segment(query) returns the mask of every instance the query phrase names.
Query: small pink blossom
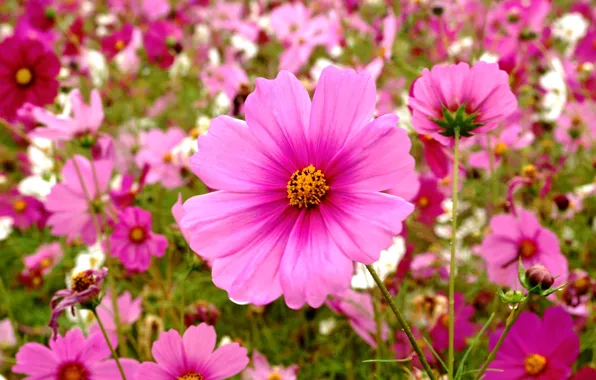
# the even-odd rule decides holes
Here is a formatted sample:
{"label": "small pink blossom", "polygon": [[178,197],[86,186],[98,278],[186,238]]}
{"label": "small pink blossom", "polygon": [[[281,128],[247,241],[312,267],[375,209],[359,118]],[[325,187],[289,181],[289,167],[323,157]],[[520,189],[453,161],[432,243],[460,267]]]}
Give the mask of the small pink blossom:
{"label": "small pink blossom", "polygon": [[292,365],[288,367],[276,366],[271,366],[267,360],[262,354],[255,350],[253,351],[252,360],[253,368],[248,368],[243,372],[242,377],[243,380],[268,380],[272,379],[281,380],[297,380],[298,366],[296,365]]}
{"label": "small pink blossom", "polygon": [[38,271],[45,275],[49,274],[54,266],[62,260],[63,254],[62,248],[58,242],[53,242],[55,243],[44,244],[39,247],[35,253],[24,257],[24,263],[27,271]]}
{"label": "small pink blossom", "polygon": [[159,183],[166,188],[176,188],[182,184],[182,180],[180,174],[181,166],[179,160],[172,151],[186,136],[182,129],[174,127],[169,129],[165,132],[159,129],[153,129],[142,136],[141,148],[136,157],[137,167],[142,168],[146,165],[150,166],[146,179],[147,184]]}
{"label": "small pink blossom", "polygon": [[151,213],[138,207],[130,207],[123,210],[118,216],[118,222],[115,226],[110,238],[111,248],[111,255],[118,257],[127,270],[141,272],[146,271],[151,265],[151,256],[162,257],[168,244],[167,239],[162,234],[156,234],[152,232],[152,218]]}

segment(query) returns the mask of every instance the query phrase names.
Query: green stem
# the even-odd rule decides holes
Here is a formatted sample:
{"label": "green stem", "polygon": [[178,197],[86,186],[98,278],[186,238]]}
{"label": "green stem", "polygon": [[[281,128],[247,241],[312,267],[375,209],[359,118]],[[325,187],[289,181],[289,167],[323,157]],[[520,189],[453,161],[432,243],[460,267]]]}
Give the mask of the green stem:
{"label": "green stem", "polygon": [[448,376],[449,380],[454,379],[454,335],[455,313],[454,307],[455,283],[456,242],[457,222],[458,188],[459,160],[459,130],[455,129],[455,140],[453,164],[453,168],[452,183],[453,187],[452,192],[452,222],[450,262],[449,291],[449,335],[448,358]]}
{"label": "green stem", "polygon": [[389,304],[397,319],[401,327],[407,336],[423,367],[431,380],[437,380],[429,364],[428,363],[424,354],[417,342],[410,328],[394,301],[392,297],[374,269],[371,265],[365,265],[385,298]]}
{"label": "green stem", "polygon": [[[381,361],[382,358],[382,346],[383,342],[382,335],[382,318],[379,305],[380,305],[380,298],[377,292],[373,292],[374,301],[373,306],[376,329],[375,337],[377,345],[376,358]],[[381,373],[381,365],[378,361],[375,365],[376,374],[380,379]]]}
{"label": "green stem", "polygon": [[104,337],[112,354],[112,355],[115,360],[122,378],[122,380],[126,380],[126,376],[124,371],[117,354],[110,340],[106,331],[103,323],[99,317],[98,312],[97,314],[96,308],[93,308],[92,311],[96,319]]}
{"label": "green stem", "polygon": [[487,369],[489,365],[495,357],[497,353],[509,332],[511,328],[519,316],[525,304],[525,302],[518,305],[517,308],[511,310],[506,322],[506,325],[498,341],[493,349],[474,378],[474,380],[479,380]]}
{"label": "green stem", "polygon": [[0,293],[5,301],[7,312],[8,317],[11,322],[11,328],[14,329],[17,342],[17,346],[18,345],[20,340],[20,336],[17,331],[17,321],[12,311],[11,305],[9,299],[9,295],[7,291],[3,280],[1,276],[0,278]]}

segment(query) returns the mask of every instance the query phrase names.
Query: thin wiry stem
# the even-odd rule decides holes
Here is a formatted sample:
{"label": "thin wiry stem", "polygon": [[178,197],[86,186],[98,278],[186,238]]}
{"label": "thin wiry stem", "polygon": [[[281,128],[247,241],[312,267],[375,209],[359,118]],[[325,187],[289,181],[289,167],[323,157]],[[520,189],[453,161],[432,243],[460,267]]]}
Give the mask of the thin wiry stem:
{"label": "thin wiry stem", "polygon": [[117,365],[122,378],[122,380],[126,380],[126,376],[124,371],[117,354],[112,344],[111,343],[103,323],[99,317],[98,312],[97,314],[96,308],[93,308],[92,311],[96,319],[104,337],[115,361]]}
{"label": "thin wiry stem", "polygon": [[457,214],[458,196],[459,153],[459,142],[460,138],[458,128],[455,131],[455,141],[453,161],[452,190],[452,204],[451,217],[452,221],[451,226],[452,230],[451,235],[450,269],[449,278],[449,335],[448,358],[448,378],[451,380],[454,378],[454,337],[455,315],[454,305],[455,303],[455,273],[456,251]]}

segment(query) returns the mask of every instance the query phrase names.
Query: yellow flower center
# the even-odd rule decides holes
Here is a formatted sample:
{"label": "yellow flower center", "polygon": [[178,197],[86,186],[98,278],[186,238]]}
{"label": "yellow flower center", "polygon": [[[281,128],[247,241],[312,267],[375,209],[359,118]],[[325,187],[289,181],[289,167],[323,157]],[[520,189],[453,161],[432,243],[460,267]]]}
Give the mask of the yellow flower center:
{"label": "yellow flower center", "polygon": [[169,152],[165,154],[164,155],[162,159],[164,163],[171,163],[173,161],[173,157],[171,153]]}
{"label": "yellow flower center", "polygon": [[535,166],[531,164],[527,164],[529,165],[525,165],[522,169],[522,175],[527,178],[534,179],[532,178],[536,178],[537,174],[537,170]]}
{"label": "yellow flower center", "polygon": [[524,366],[527,373],[532,376],[536,376],[542,373],[546,367],[547,361],[545,357],[541,355],[537,354],[531,354],[526,357],[524,362]]}
{"label": "yellow flower center", "polygon": [[537,248],[535,243],[529,240],[523,240],[520,245],[518,249],[519,255],[520,255],[524,258],[529,258],[535,255],[537,251]]}
{"label": "yellow flower center", "polygon": [[51,258],[47,257],[49,258],[44,258],[40,263],[40,267],[43,268],[47,268],[51,266],[53,261],[52,258]]}
{"label": "yellow flower center", "polygon": [[444,328],[449,328],[449,315],[447,314],[445,314],[440,317],[439,322]]}
{"label": "yellow flower center", "polygon": [[125,46],[125,42],[121,40],[119,40],[115,43],[114,47],[116,51],[118,51],[122,50]]}
{"label": "yellow flower center", "polygon": [[579,292],[584,292],[589,288],[590,282],[588,278],[586,277],[578,277],[573,283],[573,287]]}
{"label": "yellow flower center", "polygon": [[504,143],[502,142],[498,142],[495,147],[494,151],[495,155],[500,157],[505,155],[506,154],[508,150],[508,146]]}
{"label": "yellow flower center", "polygon": [[134,243],[138,244],[144,242],[146,239],[146,233],[144,228],[140,227],[137,226],[132,228],[129,233],[129,240]]}
{"label": "yellow flower center", "polygon": [[197,373],[188,373],[190,374],[186,374],[181,377],[177,377],[179,378],[176,380],[203,380],[203,376]]}
{"label": "yellow flower center", "polygon": [[26,68],[21,68],[16,72],[15,77],[15,79],[18,84],[22,86],[24,86],[29,85],[33,78],[33,75],[30,69]]}
{"label": "yellow flower center", "polygon": [[282,375],[278,372],[274,372],[270,374],[269,374],[267,378],[267,380],[282,380]]}
{"label": "yellow flower center", "polygon": [[197,128],[193,128],[189,133],[190,137],[193,139],[198,139],[199,135],[200,137],[201,131]]}
{"label": "yellow flower center", "polygon": [[13,204],[13,208],[15,212],[20,213],[24,212],[27,208],[27,203],[22,199],[17,199]]}
{"label": "yellow flower center", "polygon": [[58,378],[60,380],[88,380],[89,376],[88,372],[81,364],[77,363],[67,363],[62,365],[59,371]]}
{"label": "yellow flower center", "polygon": [[428,206],[430,202],[429,201],[428,197],[424,196],[423,196],[419,198],[417,204],[422,208],[424,208]]}
{"label": "yellow flower center", "polygon": [[308,208],[320,204],[329,189],[329,186],[327,186],[325,176],[321,171],[316,169],[313,165],[310,165],[305,168],[294,172],[287,184],[287,197],[290,201],[290,204],[298,208]]}
{"label": "yellow flower center", "polygon": [[93,274],[89,271],[80,272],[72,277],[72,289],[76,292],[82,292],[86,290],[90,287],[95,284],[95,280]]}

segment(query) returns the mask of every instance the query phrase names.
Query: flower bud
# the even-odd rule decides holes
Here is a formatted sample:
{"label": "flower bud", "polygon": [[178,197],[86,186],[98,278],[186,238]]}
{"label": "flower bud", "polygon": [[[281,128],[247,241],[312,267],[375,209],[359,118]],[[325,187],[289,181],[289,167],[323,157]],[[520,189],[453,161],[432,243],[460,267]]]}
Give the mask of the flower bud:
{"label": "flower bud", "polygon": [[558,194],[560,195],[555,196],[553,200],[560,212],[561,211],[565,211],[569,208],[570,202],[567,196],[563,194]]}
{"label": "flower bud", "polygon": [[535,264],[526,271],[526,276],[529,282],[530,286],[535,287],[539,285],[543,291],[544,290],[548,289],[552,286],[554,282],[554,278],[547,268],[540,264]]}

